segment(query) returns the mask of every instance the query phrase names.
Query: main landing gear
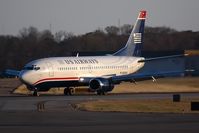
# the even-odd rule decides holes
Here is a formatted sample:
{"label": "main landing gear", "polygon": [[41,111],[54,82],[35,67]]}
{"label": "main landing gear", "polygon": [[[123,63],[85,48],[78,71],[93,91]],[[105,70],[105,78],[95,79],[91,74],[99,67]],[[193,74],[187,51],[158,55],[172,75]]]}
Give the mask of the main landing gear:
{"label": "main landing gear", "polygon": [[68,87],[64,89],[64,95],[69,95],[70,96],[74,94],[75,90],[76,89]]}

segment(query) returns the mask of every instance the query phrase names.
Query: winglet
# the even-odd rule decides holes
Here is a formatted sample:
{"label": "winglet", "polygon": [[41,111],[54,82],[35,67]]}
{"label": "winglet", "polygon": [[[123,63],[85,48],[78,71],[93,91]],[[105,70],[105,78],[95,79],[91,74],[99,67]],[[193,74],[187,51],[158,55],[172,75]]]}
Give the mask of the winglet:
{"label": "winglet", "polygon": [[138,18],[139,19],[146,19],[147,12],[145,10],[141,10],[143,11],[140,11]]}

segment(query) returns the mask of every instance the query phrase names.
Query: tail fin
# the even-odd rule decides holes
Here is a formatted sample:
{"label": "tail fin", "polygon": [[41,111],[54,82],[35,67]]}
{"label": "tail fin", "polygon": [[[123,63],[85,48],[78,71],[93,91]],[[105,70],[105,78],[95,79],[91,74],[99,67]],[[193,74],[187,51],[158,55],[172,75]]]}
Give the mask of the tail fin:
{"label": "tail fin", "polygon": [[144,30],[145,24],[146,15],[146,11],[140,11],[139,15],[133,29],[127,42],[124,48],[121,49],[112,55],[119,56],[141,56],[141,52],[143,41]]}

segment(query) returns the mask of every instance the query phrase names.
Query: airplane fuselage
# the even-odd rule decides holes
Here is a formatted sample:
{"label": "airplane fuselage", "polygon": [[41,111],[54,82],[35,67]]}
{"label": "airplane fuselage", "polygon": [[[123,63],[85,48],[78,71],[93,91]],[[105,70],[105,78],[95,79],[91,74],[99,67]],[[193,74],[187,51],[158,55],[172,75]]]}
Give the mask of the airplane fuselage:
{"label": "airplane fuselage", "polygon": [[89,83],[85,81],[82,81],[82,77],[86,78],[107,77],[125,75],[131,74],[137,71],[144,66],[144,63],[139,63],[138,61],[143,59],[142,57],[122,56],[89,56],[87,57],[60,57],[46,58],[33,61],[27,64],[21,72],[22,77],[23,81],[24,82],[29,85],[40,88],[45,88],[49,86],[52,87],[60,87],[73,86],[86,85]]}

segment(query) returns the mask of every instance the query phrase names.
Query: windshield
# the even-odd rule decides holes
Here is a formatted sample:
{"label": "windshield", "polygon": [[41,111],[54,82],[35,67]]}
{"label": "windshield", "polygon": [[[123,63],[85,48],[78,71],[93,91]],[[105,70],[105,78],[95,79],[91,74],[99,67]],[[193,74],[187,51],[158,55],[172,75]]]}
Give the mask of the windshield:
{"label": "windshield", "polygon": [[41,68],[35,65],[31,65],[33,66],[26,66],[22,69],[25,70],[39,70]]}

